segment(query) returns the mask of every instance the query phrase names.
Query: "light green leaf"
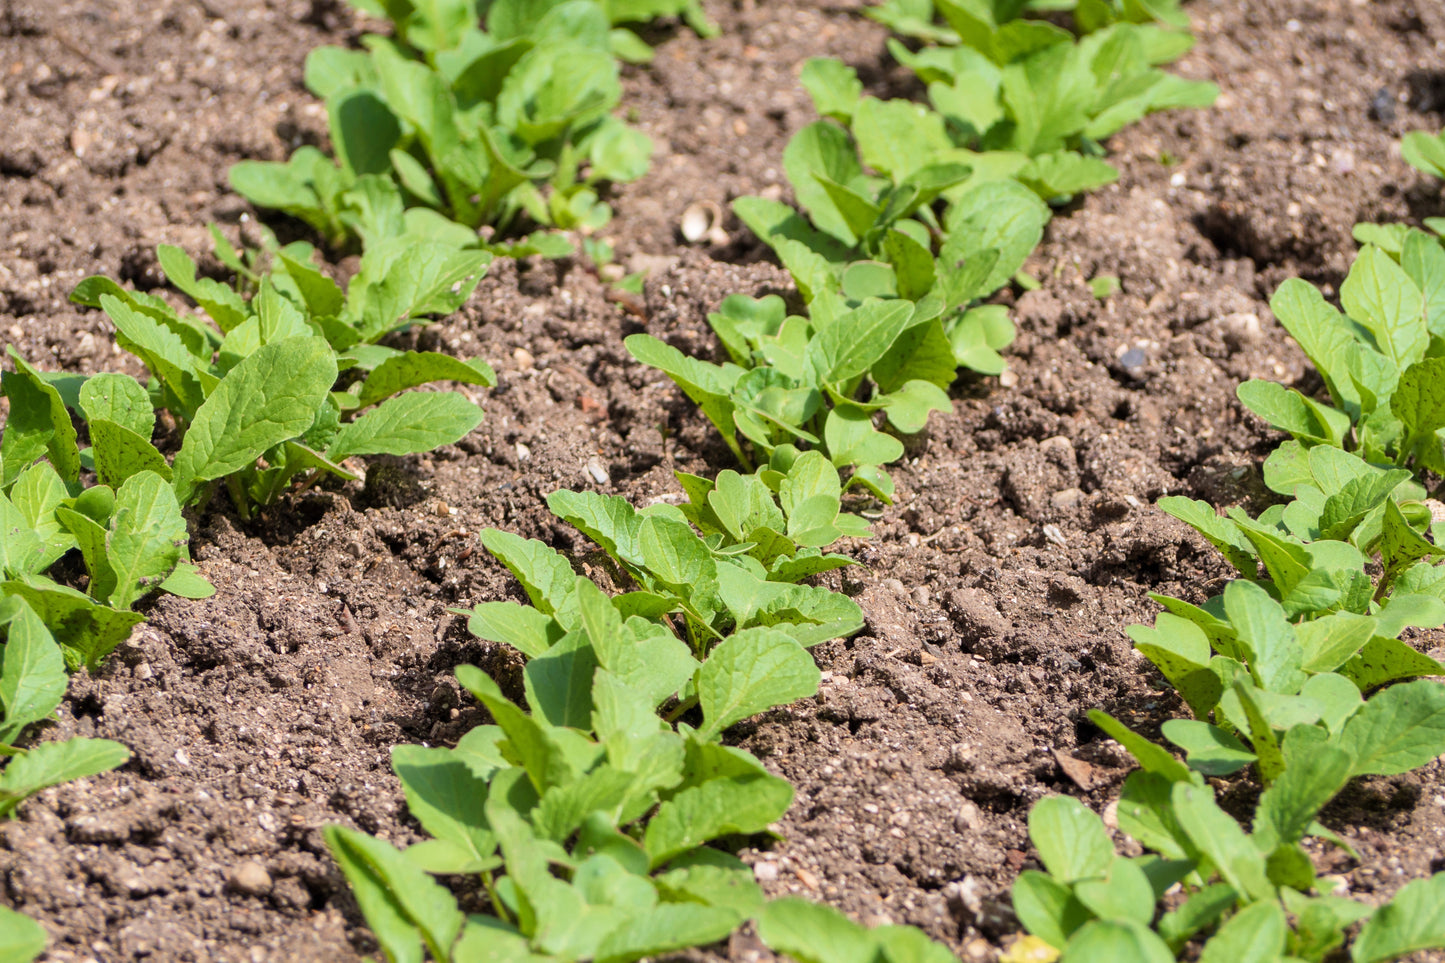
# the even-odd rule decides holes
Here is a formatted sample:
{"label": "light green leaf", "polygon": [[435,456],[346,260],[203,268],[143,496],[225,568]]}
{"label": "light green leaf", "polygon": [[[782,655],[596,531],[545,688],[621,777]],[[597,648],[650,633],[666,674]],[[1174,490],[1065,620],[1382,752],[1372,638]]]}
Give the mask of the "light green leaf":
{"label": "light green leaf", "polygon": [[1402,887],[1390,902],[1379,909],[1363,927],[1351,950],[1351,959],[1356,963],[1377,963],[1398,958],[1414,951],[1445,947],[1445,874],[1437,874],[1427,879],[1415,880]]}
{"label": "light green leaf", "polygon": [[458,441],[478,426],[483,418],[482,409],[457,392],[413,391],[389,399],[354,421],[344,424],[326,450],[327,459],[337,463],[355,455],[391,454],[400,455],[423,453]]}
{"label": "light green leaf", "polygon": [[365,408],[402,391],[433,382],[447,381],[491,387],[496,385],[495,373],[490,366],[479,360],[466,362],[442,353],[410,351],[388,358],[375,368],[363,383],[357,402],[359,407]]}
{"label": "light green leaf", "polygon": [[162,477],[152,472],[142,472],[131,477],[117,490],[107,543],[107,560],[116,580],[108,601],[115,608],[129,609],[133,603],[159,586],[173,572],[187,541],[187,530],[175,493]]}
{"label": "light green leaf", "polygon": [[250,467],[261,454],[278,443],[297,438],[311,426],[337,375],[335,355],[327,342],[318,338],[286,339],[264,345],[238,364],[221,381],[199,409],[175,459],[173,483],[182,504],[190,503],[201,483]]}
{"label": "light green leaf", "polygon": [[1420,680],[1393,686],[1373,696],[1345,725],[1336,743],[1353,757],[1352,775],[1395,775],[1419,767],[1445,753],[1445,686],[1431,680]]}
{"label": "light green leaf", "polygon": [[763,711],[815,694],[821,674],[808,653],[784,633],[769,628],[753,628],[736,632],[713,649],[698,675],[697,686],[705,721],[700,738],[717,738],[729,725]]}
{"label": "light green leaf", "polygon": [[1115,858],[1114,847],[1099,817],[1076,800],[1066,796],[1051,796],[1039,801],[1029,813],[1028,821],[1030,838],[1039,852],[1040,858],[1053,878],[1064,883],[1071,883],[1081,879],[1103,876]]}
{"label": "light green leaf", "polygon": [[1262,901],[1249,905],[1226,922],[1206,944],[1199,958],[1200,963],[1277,963],[1284,952],[1289,929],[1284,912],[1278,902]]}
{"label": "light green leaf", "polygon": [[125,746],[113,741],[101,739],[74,738],[63,742],[45,742],[31,748],[25,755],[12,759],[0,775],[0,818],[8,815],[26,798],[48,787],[106,772],[126,762],[132,754]]}

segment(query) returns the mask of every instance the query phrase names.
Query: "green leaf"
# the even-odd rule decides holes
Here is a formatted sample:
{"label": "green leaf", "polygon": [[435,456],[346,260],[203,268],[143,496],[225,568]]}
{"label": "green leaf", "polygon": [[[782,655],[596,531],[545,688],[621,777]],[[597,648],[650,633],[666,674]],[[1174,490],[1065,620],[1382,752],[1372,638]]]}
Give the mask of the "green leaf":
{"label": "green leaf", "polygon": [[1197,848],[1213,862],[1225,880],[1237,891],[1255,899],[1273,899],[1276,890],[1267,877],[1264,857],[1236,821],[1217,805],[1209,788],[1181,782],[1172,787],[1172,804],[1179,823]]}
{"label": "green leaf", "polygon": [[186,561],[180,561],[172,572],[160,585],[161,590],[187,599],[199,600],[209,598],[216,594],[216,587],[203,576],[195,565]]}
{"label": "green leaf", "polygon": [[1029,813],[1028,822],[1030,838],[1039,852],[1040,858],[1052,877],[1062,883],[1071,883],[1081,879],[1104,876],[1115,858],[1114,847],[1100,818],[1072,797],[1052,796],[1039,801]]}
{"label": "green leaf", "polygon": [[1226,588],[1224,594],[1225,610],[1242,643],[1249,647],[1251,656],[1249,666],[1260,685],[1268,691],[1289,694],[1297,692],[1308,676],[1299,668],[1303,661],[1303,650],[1281,608],[1258,584],[1243,580],[1234,580]]}
{"label": "green leaf", "polygon": [[769,628],[752,628],[736,632],[713,649],[697,676],[697,686],[705,722],[699,738],[714,739],[734,723],[774,707],[787,704],[815,693],[819,684],[820,674],[810,655],[791,638],[783,633]]}
{"label": "green leaf", "polygon": [[1226,922],[1206,944],[1199,958],[1200,963],[1277,963],[1284,952],[1289,929],[1284,912],[1277,901],[1261,901],[1249,905]]}
{"label": "green leaf", "polygon": [[172,479],[174,472],[161,453],[146,438],[123,426],[105,419],[94,419],[88,423],[95,469],[100,483],[112,487],[118,487],[135,475],[142,472],[153,473],[167,481]]}
{"label": "green leaf", "polygon": [[[575,611],[575,592],[577,576],[568,560],[555,550],[537,540],[524,539],[514,534],[495,529],[484,529],[479,536],[483,547],[505,565],[519,581],[534,606],[546,615],[558,616]],[[572,624],[559,617],[565,628]]]}
{"label": "green leaf", "polygon": [[1338,669],[1339,673],[1349,679],[1364,693],[1387,683],[1402,679],[1445,674],[1445,666],[1401,641],[1376,635],[1370,640],[1357,655]]}
{"label": "green leaf", "polygon": [[222,332],[228,332],[243,323],[250,313],[245,303],[236,291],[213,279],[197,277],[195,262],[180,248],[163,244],[156,247],[157,259],[169,282],[175,287],[193,299],[216,323]]}
{"label": "green leaf", "polygon": [[859,239],[816,175],[820,175],[838,185],[846,185],[862,174],[862,168],[854,146],[847,133],[832,123],[816,122],[805,127],[792,137],[784,150],[783,165],[798,201],[809,213],[814,223],[825,232],[849,245],[856,244]]}
{"label": "green leaf", "polygon": [[1326,743],[1326,734],[1317,726],[1297,726],[1288,733],[1284,742],[1285,770],[1263,794],[1255,818],[1253,830],[1262,848],[1273,849],[1283,844],[1293,844],[1303,838],[1319,812],[1343,787],[1351,776],[1352,757],[1349,751]]}
{"label": "green leaf", "polygon": [[1085,963],[1089,961],[1108,960],[1114,963],[1173,963],[1174,955],[1160,938],[1144,925],[1133,921],[1111,921],[1093,920],[1083,925],[1070,940],[1060,959],[1060,963]]}
{"label": "green leaf", "polygon": [[1255,762],[1258,757],[1230,733],[1213,725],[1197,720],[1170,719],[1160,728],[1165,737],[1185,751],[1190,768],[1207,776],[1219,776],[1231,774]]}
{"label": "green leaf", "polygon": [[1423,313],[1423,296],[1409,276],[1385,251],[1373,245],[1368,245],[1359,252],[1340,291],[1342,305],[1349,316],[1366,327],[1374,337],[1377,348],[1395,363],[1396,367],[1402,371],[1424,356],[1429,337]]}
{"label": "green leaf", "polygon": [[357,402],[359,407],[365,408],[405,390],[433,382],[447,381],[492,387],[497,383],[495,373],[490,366],[479,360],[465,362],[442,353],[410,351],[388,358],[375,368],[363,383]]}
{"label": "green leaf", "polygon": [[266,450],[286,440],[296,439],[311,426],[337,375],[335,355],[328,343],[318,338],[298,338],[265,344],[234,367],[221,381],[199,409],[175,459],[173,485],[182,504],[190,503],[201,483],[227,475],[252,465]]}
{"label": "green leaf", "polygon": [[0,446],[0,488],[6,487],[37,457],[48,455],[52,465],[62,479],[73,483],[78,477],[80,462],[75,431],[68,411],[58,391],[18,355],[12,344],[7,349],[16,371],[0,373],[0,390],[10,401],[9,412]]}
{"label": "green leaf", "polygon": [[102,739],[74,738],[63,742],[46,742],[33,747],[22,756],[12,759],[0,775],[0,817],[8,815],[25,799],[46,788],[112,770],[131,758],[131,752],[120,743]]}
{"label": "green leaf", "polygon": [[1346,724],[1336,743],[1353,757],[1352,775],[1396,775],[1419,767],[1445,753],[1445,687],[1434,681],[1421,680],[1390,687],[1372,697]]}
{"label": "green leaf", "polygon": [[1071,888],[1043,873],[1033,870],[1027,870],[1020,874],[1012,889],[1012,901],[1016,914],[1026,930],[1056,948],[1064,947],[1072,933],[1092,918],[1093,914],[1074,894]]}
{"label": "green leaf", "polygon": [[552,726],[569,727],[585,731],[590,727],[593,709],[591,694],[593,675],[599,664],[595,651],[579,634],[566,636],[545,652],[529,661],[524,670],[527,703],[533,714],[543,719]]}
{"label": "green leaf", "polygon": [[1351,950],[1351,959],[1356,963],[1377,963],[1398,958],[1414,951],[1445,947],[1445,874],[1437,874],[1427,879],[1412,881],[1400,889],[1389,903],[1377,910],[1361,930]]}
{"label": "green leaf", "polygon": [[3,666],[0,670],[0,705],[4,711],[0,731],[0,743],[11,744],[25,726],[48,717],[64,696],[68,681],[61,652],[50,632],[37,614],[22,600],[12,597],[0,598],[0,627],[6,628],[6,641],[3,652]]}
{"label": "green leaf", "polygon": [[624,338],[624,344],[637,361],[666,372],[711,421],[740,460],[746,462],[736,440],[736,430],[733,420],[734,406],[730,396],[735,386],[744,373],[743,368],[730,364],[716,366],[691,358],[666,343],[648,335],[638,334]]}
{"label": "green leaf", "polygon": [[551,616],[535,608],[508,601],[484,602],[469,612],[468,631],[478,638],[510,645],[529,658],[534,658],[543,654],[563,636],[564,630]]}
{"label": "green leaf", "polygon": [[0,958],[17,963],[30,963],[44,952],[48,937],[46,931],[35,921],[8,907],[0,907]]}
{"label": "green leaf", "polygon": [[174,570],[187,540],[187,530],[175,493],[162,477],[152,472],[141,472],[128,479],[117,491],[107,542],[107,561],[117,581],[107,601],[116,608],[129,609],[134,602],[160,585]]}
{"label": "green leaf", "polygon": [[432,837],[452,843],[462,848],[475,863],[483,864],[493,855],[496,845],[485,815],[487,784],[476,776],[455,750],[425,748],[420,746],[398,745],[392,749],[392,767],[402,784],[409,812]]}
{"label": "green leaf", "polygon": [[[787,781],[766,773],[750,756],[744,770],[703,778],[664,801],[647,825],[644,836],[645,845],[651,864],[655,867],[707,841],[726,834],[762,832],[785,812],[793,799],[793,789]],[[745,756],[741,751],[718,746],[713,748],[710,759],[717,753]]]}
{"label": "green leaf", "polygon": [[[1445,428],[1445,358],[1431,358],[1411,365],[1402,372],[1398,386],[1390,401],[1391,411],[1403,422],[1413,435],[1433,435],[1439,428]],[[1439,447],[1438,439],[1432,443]]]}
{"label": "green leaf", "polygon": [[1164,748],[1135,733],[1116,719],[1099,710],[1089,710],[1088,718],[1109,736],[1119,742],[1135,759],[1145,771],[1158,775],[1169,782],[1189,781],[1191,777],[1189,769]]}
{"label": "green leaf", "polygon": [[1259,570],[1254,547],[1237,525],[1228,519],[1219,516],[1207,502],[1176,496],[1168,496],[1159,499],[1156,503],[1161,510],[1173,516],[1196,530],[1227,558],[1230,564],[1247,577],[1253,577]]}
{"label": "green leaf", "polygon": [[386,842],[342,826],[327,826],[322,831],[328,847],[351,885],[359,907],[390,960],[400,963],[422,963],[422,941],[437,959],[448,959],[452,945],[462,928],[464,918],[451,894]]}
{"label": "green leaf", "polygon": [[149,441],[154,429],[155,415],[148,393],[135,379],[123,374],[101,373],[88,378],[81,388],[79,398],[81,407],[88,421],[107,420],[125,428]]}
{"label": "green leaf", "polygon": [[1,583],[0,588],[6,594],[23,598],[47,626],[54,627],[68,665],[74,667],[83,664],[92,671],[98,668],[101,660],[129,636],[132,628],[143,619],[139,614],[117,610],[97,602],[79,591],[36,576],[30,576]]}
{"label": "green leaf", "polygon": [[1108,867],[1102,878],[1080,880],[1074,884],[1074,891],[1079,900],[1097,917],[1108,920],[1131,920],[1147,926],[1153,919],[1156,899],[1154,889],[1148,877],[1137,862],[1117,857]]}
{"label": "green leaf", "polygon": [[1051,215],[1048,208],[1033,191],[1012,180],[983,181],[969,187],[952,200],[946,218],[946,231],[949,239],[938,257],[941,262],[971,261],[989,250],[997,252],[997,260],[973,297],[986,296],[1004,285],[1021,270],[1024,262],[1037,246]]}
{"label": "green leaf", "polygon": [[1276,428],[1288,432],[1297,439],[1340,447],[1350,428],[1349,416],[1345,413],[1313,401],[1295,390],[1271,381],[1251,380],[1237,386],[1236,395],[1244,406]]}
{"label": "green leaf", "polygon": [[896,438],[877,430],[873,424],[871,411],[856,404],[840,403],[829,412],[824,427],[824,438],[832,463],[837,466],[888,464],[902,457],[905,446]]}
{"label": "green leaf", "polygon": [[849,123],[862,92],[862,84],[853,68],[831,58],[812,58],[804,64],[799,80],[812,98],[817,112],[845,124]]}
{"label": "green leaf", "polygon": [[355,455],[391,454],[402,455],[426,452],[458,441],[478,426],[484,418],[481,409],[459,393],[414,391],[389,399],[354,421],[344,424],[326,450],[328,460],[339,462]]}

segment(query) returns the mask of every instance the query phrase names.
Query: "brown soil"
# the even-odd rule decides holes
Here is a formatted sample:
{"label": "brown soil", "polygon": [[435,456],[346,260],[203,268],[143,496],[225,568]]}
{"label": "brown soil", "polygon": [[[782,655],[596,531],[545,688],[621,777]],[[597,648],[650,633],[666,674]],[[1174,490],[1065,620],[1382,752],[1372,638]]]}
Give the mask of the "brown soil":
{"label": "brown soil", "polygon": [[[1270,439],[1234,402],[1233,387],[1247,376],[1299,380],[1305,361],[1268,314],[1267,294],[1291,274],[1337,286],[1350,257],[1352,223],[1440,213],[1440,193],[1398,159],[1403,131],[1443,124],[1445,11],[1421,0],[1195,0],[1198,47],[1178,68],[1225,88],[1217,110],[1158,116],[1114,138],[1122,180],[1057,217],[1030,267],[1045,286],[1018,299],[1013,383],[964,379],[951,416],[935,418],[894,472],[900,494],[838,585],[856,596],[869,620],[861,636],[817,650],[825,681],[818,697],[738,727],[735,736],[799,789],[776,845],[745,853],[769,891],[826,899],[866,921],[915,922],[971,959],[987,959],[1014,929],[1006,889],[1030,857],[1024,827],[1029,804],[1048,793],[1074,792],[1102,811],[1116,794],[1128,762],[1083,716],[1099,706],[1147,729],[1179,706],[1133,653],[1121,627],[1153,616],[1149,590],[1202,598],[1224,570],[1207,546],[1150,506],[1165,492],[1261,507],[1257,464]],[[478,717],[450,676],[462,661],[515,673],[516,662],[471,638],[448,609],[519,593],[475,541],[479,528],[497,525],[584,555],[589,546],[548,514],[540,497],[558,487],[596,487],[640,502],[675,491],[672,468],[713,473],[730,465],[725,450],[666,379],[631,362],[620,339],[645,328],[693,352],[715,350],[703,316],[726,294],[785,288],[785,277],[731,219],[728,246],[688,250],[674,228],[686,204],[759,192],[782,196],[781,147],[813,114],[794,78],[808,56],[842,55],[877,93],[908,87],[855,2],[707,3],[723,34],[711,42],[663,30],[655,64],[628,72],[629,101],[660,146],[652,174],[617,193],[612,231],[623,262],[652,269],[642,318],[622,310],[578,264],[498,264],[462,313],[415,336],[423,344],[495,362],[501,379],[475,435],[430,457],[376,464],[364,485],[310,494],[246,524],[219,512],[197,522],[193,551],[220,593],[205,603],[166,598],[96,678],[77,677],[53,733],[115,737],[136,752],[123,770],[46,792],[0,829],[1,899],[43,921],[54,938],[48,960],[350,961],[373,948],[318,830],[339,821],[402,843],[415,837],[387,757],[396,742],[452,740]],[[299,82],[308,49],[355,36],[353,17],[333,0],[3,0],[0,16],[0,334],[39,366],[89,372],[122,364],[101,314],[73,309],[63,298],[80,277],[103,272],[148,289],[160,281],[151,248],[164,241],[203,255],[208,220],[244,232],[247,206],[225,190],[226,167],[324,138],[324,117]],[[1320,857],[1366,899],[1382,898],[1445,859],[1445,784],[1439,766],[1355,787],[1328,815],[1362,858]],[[1099,273],[1121,277],[1122,293],[1095,302],[1084,282]]]}

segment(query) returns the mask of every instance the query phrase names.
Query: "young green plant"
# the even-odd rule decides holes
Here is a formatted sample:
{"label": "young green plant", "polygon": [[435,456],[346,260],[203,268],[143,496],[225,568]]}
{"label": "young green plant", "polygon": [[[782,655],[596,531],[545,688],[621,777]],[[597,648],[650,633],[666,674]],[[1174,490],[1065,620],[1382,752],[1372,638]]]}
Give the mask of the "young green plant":
{"label": "young green plant", "polygon": [[[234,287],[196,276],[196,264],[179,248],[160,246],[157,254],[170,282],[200,305],[204,319],[179,311],[157,296],[128,291],[102,276],[82,281],[71,300],[103,309],[116,327],[118,343],[140,359],[154,377],[148,387],[125,375],[106,375],[93,407],[80,400],[93,438],[95,468],[102,482],[116,487],[138,472],[150,471],[169,481],[182,507],[206,502],[215,483],[224,483],[237,513],[249,518],[252,506],[271,504],[299,474],[356,478],[341,462],[358,455],[420,453],[459,440],[480,423],[482,411],[460,392],[410,391],[438,380],[488,386],[496,382],[489,365],[433,352],[401,351],[376,342],[431,315],[456,310],[472,292],[491,256],[438,244],[390,242],[370,248],[346,291],[310,264],[307,245],[277,250],[270,273],[254,274],[228,245],[219,249],[223,260],[239,273]],[[180,435],[179,449],[169,462],[152,441],[156,408],[167,410]],[[248,301],[241,292],[250,285],[256,289]]]}

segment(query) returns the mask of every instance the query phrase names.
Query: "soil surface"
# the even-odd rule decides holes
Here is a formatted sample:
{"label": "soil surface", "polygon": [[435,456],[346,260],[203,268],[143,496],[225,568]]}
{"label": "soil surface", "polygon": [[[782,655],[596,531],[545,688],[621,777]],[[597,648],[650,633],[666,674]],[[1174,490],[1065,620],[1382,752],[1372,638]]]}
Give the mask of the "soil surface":
{"label": "soil surface", "polygon": [[[1200,44],[1176,69],[1224,88],[1217,109],[1156,116],[1113,138],[1121,181],[1060,213],[1028,267],[1044,286],[1017,298],[1010,376],[960,381],[951,415],[936,415],[893,472],[899,491],[869,541],[846,546],[864,565],[832,576],[868,616],[860,636],[815,649],[825,679],[818,697],[738,726],[731,736],[798,787],[778,842],[743,851],[768,891],[827,900],[866,922],[916,923],[969,959],[990,959],[1015,930],[1007,887],[1031,861],[1024,821],[1034,800],[1066,791],[1107,812],[1129,762],[1084,716],[1098,706],[1148,730],[1181,708],[1121,631],[1154,615],[1151,590],[1201,600],[1226,570],[1207,545],[1151,506],[1164,493],[1263,507],[1258,464],[1273,439],[1233,399],[1242,378],[1304,379],[1306,362],[1267,311],[1268,294],[1289,275],[1337,287],[1352,255],[1351,224],[1442,213],[1439,189],[1402,163],[1396,144],[1404,131],[1445,125],[1445,9],[1424,0],[1196,0],[1190,6]],[[787,278],[729,215],[726,244],[686,246],[676,228],[686,205],[756,193],[787,198],[779,157],[790,134],[814,118],[796,74],[809,56],[841,56],[883,97],[912,90],[856,2],[712,0],[716,40],[662,27],[654,64],[627,70],[628,106],[659,145],[651,174],[616,193],[610,234],[625,265],[652,271],[642,301],[620,306],[581,263],[497,263],[463,312],[409,337],[413,343],[494,362],[501,382],[482,399],[488,420],[460,444],[421,458],[375,462],[364,484],[307,494],[246,524],[219,509],[195,522],[192,553],[220,592],[204,603],[166,597],[96,677],[78,676],[49,736],[107,736],[131,746],[136,758],[120,771],[45,792],[0,829],[0,900],[39,919],[52,935],[49,961],[351,961],[374,949],[319,831],[338,821],[404,844],[416,837],[388,759],[395,743],[452,741],[481,717],[450,671],[464,661],[514,676],[518,660],[471,638],[449,609],[522,594],[476,540],[487,525],[546,540],[588,564],[586,541],[548,514],[541,497],[558,487],[593,488],[644,503],[676,494],[674,468],[712,475],[732,464],[707,424],[665,377],[631,362],[621,338],[645,329],[689,351],[717,354],[704,317],[726,294],[788,291]],[[244,237],[254,213],[225,187],[227,167],[244,158],[281,159],[298,144],[325,142],[324,113],[300,84],[307,50],[353,40],[363,26],[336,0],[0,0],[0,336],[42,368],[90,372],[124,366],[103,316],[65,302],[81,277],[103,273],[148,290],[161,283],[152,248],[163,241],[205,257],[207,222]],[[1438,764],[1403,777],[1363,782],[1326,813],[1361,859],[1321,851],[1319,865],[1374,901],[1445,861],[1445,776]],[[1100,273],[1119,276],[1123,290],[1097,302],[1085,283]],[[745,933],[717,954],[757,959]]]}

